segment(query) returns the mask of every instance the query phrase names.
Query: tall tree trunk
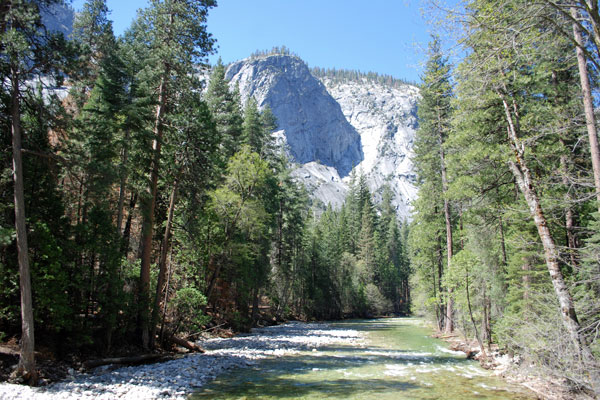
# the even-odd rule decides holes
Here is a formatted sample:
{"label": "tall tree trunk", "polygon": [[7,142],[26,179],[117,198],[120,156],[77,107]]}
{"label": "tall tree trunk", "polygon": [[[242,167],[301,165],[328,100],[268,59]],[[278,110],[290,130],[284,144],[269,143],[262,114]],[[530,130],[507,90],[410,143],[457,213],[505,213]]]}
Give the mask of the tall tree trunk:
{"label": "tall tree trunk", "polygon": [[501,243],[502,257],[502,265],[505,266],[507,265],[507,255],[505,241],[504,231],[502,215],[500,213],[498,217],[499,221],[499,227]]}
{"label": "tall tree trunk", "polygon": [[22,335],[20,356],[17,371],[19,375],[24,377],[32,385],[37,383],[37,374],[34,353],[35,345],[30,270],[28,249],[24,195],[24,175],[22,161],[22,136],[20,114],[19,72],[14,64],[11,68],[11,103],[13,166],[14,192],[15,224],[19,268],[20,284]]}
{"label": "tall tree trunk", "polygon": [[119,194],[117,212],[117,231],[121,233],[124,210],[124,202],[125,196],[127,175],[125,170],[128,162],[128,156],[130,131],[127,127],[125,135],[125,144],[123,150],[120,172],[120,177]]}
{"label": "tall tree trunk", "polygon": [[[447,262],[447,269],[450,270],[451,261],[453,254],[453,244],[451,220],[449,201],[446,197],[446,195],[448,188],[448,182],[446,174],[445,157],[444,155],[442,134],[440,130],[439,143],[440,141],[440,156],[441,170],[442,186],[444,198],[444,213],[446,229]],[[446,311],[445,315],[446,319],[445,328],[445,333],[451,333],[454,331],[453,316],[453,298],[452,289],[449,287],[447,291],[448,295],[448,299],[446,305]]]}
{"label": "tall tree trunk", "polygon": [[487,357],[483,343],[473,315],[471,304],[470,296],[469,283],[469,272],[468,267],[465,267],[466,285],[466,296],[468,308],[469,315],[475,332],[476,339],[480,347],[483,359],[486,359]]}
{"label": "tall tree trunk", "polygon": [[[594,357],[581,334],[573,299],[560,268],[560,254],[551,233],[539,199],[533,179],[524,156],[525,150],[520,142],[518,132],[519,128],[517,106],[513,102],[512,111],[504,95],[499,93],[504,107],[507,124],[507,130],[510,144],[515,156],[515,161],[509,161],[509,167],[515,177],[519,188],[525,199],[537,229],[539,237],[543,245],[545,261],[551,278],[555,293],[560,305],[560,310],[563,323],[568,332],[575,347],[585,364],[588,365],[594,362]],[[513,111],[515,114],[513,119]]]}
{"label": "tall tree trunk", "polygon": [[163,132],[163,118],[166,106],[167,88],[167,82],[168,70],[162,76],[159,88],[158,101],[154,127],[153,156],[151,164],[151,174],[149,190],[149,196],[145,201],[146,205],[143,217],[142,234],[142,246],[139,295],[140,305],[139,326],[141,333],[142,345],[146,350],[149,346],[149,327],[150,323],[149,312],[149,306],[150,270],[155,208],[156,204]]}
{"label": "tall tree trunk", "polygon": [[483,342],[484,342],[488,341],[488,337],[487,322],[488,318],[487,297],[487,293],[486,286],[485,282],[483,282],[482,289],[482,311],[481,336]]}
{"label": "tall tree trunk", "polygon": [[484,315],[482,327],[483,334],[481,335],[486,339],[482,339],[487,341],[488,349],[491,349],[492,342],[491,323],[491,301],[490,296],[487,295],[486,290],[486,283],[484,282],[483,292],[484,302]]}
{"label": "tall tree trunk", "polygon": [[[440,314],[440,308],[437,303],[435,307],[436,316],[437,330],[441,332],[443,327],[442,324],[442,317]],[[436,304],[438,298],[437,290],[436,273],[436,269],[435,265],[432,265],[433,269],[432,271],[433,285],[433,290],[434,298],[436,299]]]}
{"label": "tall tree trunk", "polygon": [[123,236],[123,240],[121,249],[121,253],[124,257],[128,256],[129,249],[129,245],[131,233],[131,228],[134,210],[137,202],[138,196],[136,192],[131,194],[128,214],[122,236]]}
{"label": "tall tree trunk", "polygon": [[155,298],[151,321],[150,347],[154,347],[155,338],[158,321],[161,300],[167,273],[167,256],[170,246],[170,239],[177,194],[178,184],[178,178],[176,178],[174,182],[170,197],[167,221],[162,242],[159,264],[159,271]]}
{"label": "tall tree trunk", "polygon": [[[575,269],[578,265],[578,245],[575,233],[575,214],[572,205],[573,200],[569,190],[568,167],[568,156],[563,154],[560,158],[560,166],[562,178],[562,182],[565,187],[565,192],[564,196],[565,204],[565,226],[567,238],[568,249],[571,265]],[[566,147],[562,137],[560,141],[564,151]]]}
{"label": "tall tree trunk", "polygon": [[[205,295],[208,303],[210,302],[210,298],[225,259],[229,259],[231,255],[231,248],[226,248],[221,252],[219,256],[215,255],[211,256],[208,263],[209,267],[214,266],[214,269],[208,284]],[[232,220],[231,224],[227,224],[224,229],[224,243],[229,243],[234,232],[236,228],[236,222],[239,217],[245,201],[243,200],[236,212],[235,216]],[[229,256],[226,257],[226,252],[229,252]]]}
{"label": "tall tree trunk", "polygon": [[[441,232],[438,231],[437,246],[437,265],[438,281],[437,283],[439,296],[440,296],[438,305],[439,309],[438,324],[441,330],[446,322],[445,313],[445,306],[441,300],[442,288],[443,266],[443,255],[441,241]],[[436,294],[436,303],[438,302],[438,298]],[[437,309],[435,314],[438,314]]]}
{"label": "tall tree trunk", "polygon": [[[569,157],[570,152],[563,136],[560,132],[558,138],[561,147],[560,166],[560,171],[561,179],[565,192],[563,197],[565,204],[565,227],[567,239],[568,249],[571,265],[575,269],[578,264],[578,245],[575,233],[575,213],[572,206],[573,202],[569,181],[569,172],[571,163]],[[552,71],[552,82],[555,88],[558,88],[558,75],[556,71]],[[555,96],[555,101],[558,106],[562,106],[565,102],[561,100],[561,96]]]}
{"label": "tall tree trunk", "polygon": [[411,301],[410,286],[407,278],[405,278],[404,281],[405,292],[406,306],[405,305],[406,314],[408,315],[410,312]]}
{"label": "tall tree trunk", "polygon": [[460,250],[464,250],[464,246],[463,229],[463,219],[462,204],[460,204],[459,209],[459,228],[460,246]]}
{"label": "tall tree trunk", "polygon": [[[579,24],[573,23],[573,30],[574,38],[577,44],[576,51],[583,98],[586,122],[592,165],[597,202],[597,208],[600,212],[600,149],[598,143],[593,102],[585,55],[583,47],[583,40]],[[570,7],[571,16],[575,19],[579,19],[579,13],[575,7]]]}
{"label": "tall tree trunk", "polygon": [[159,341],[162,345],[164,336],[164,328],[167,311],[167,305],[168,295],[170,288],[170,281],[172,274],[172,255],[173,251],[171,248],[167,279],[163,301],[162,308],[163,306],[162,313],[162,318],[160,332],[159,337]]}
{"label": "tall tree trunk", "polygon": [[213,267],[213,273],[212,273],[207,286],[205,294],[207,301],[207,305],[211,298],[212,293],[216,284],[217,277],[218,277],[224,261],[222,257],[218,257],[214,254],[209,260],[208,264],[209,268]]}

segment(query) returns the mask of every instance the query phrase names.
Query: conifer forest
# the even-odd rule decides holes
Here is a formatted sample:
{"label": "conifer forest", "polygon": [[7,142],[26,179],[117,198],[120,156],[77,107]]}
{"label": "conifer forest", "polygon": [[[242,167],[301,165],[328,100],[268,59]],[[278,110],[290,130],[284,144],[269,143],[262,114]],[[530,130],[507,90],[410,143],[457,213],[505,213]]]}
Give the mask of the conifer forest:
{"label": "conifer forest", "polygon": [[[460,12],[446,12],[444,22],[456,27],[458,55],[447,50],[449,41],[440,33],[431,36],[420,83],[413,83],[386,75],[313,67],[310,73],[337,81],[364,81],[394,87],[418,85],[419,95],[413,161],[418,196],[407,219],[399,217],[393,202],[394,188],[386,183],[376,197],[359,168],[350,172],[346,197],[340,206],[318,204],[293,172],[294,162],[272,134],[280,128],[272,110],[240,95],[240,88],[226,80],[227,65],[207,63],[217,46],[206,19],[216,0],[151,0],[122,35],[115,36],[105,0],[87,0],[68,35],[47,26],[43,16],[63,0],[2,0],[0,8],[0,344],[18,341],[18,378],[35,385],[39,377],[35,358],[41,348],[57,359],[110,357],[134,347],[136,354],[171,351],[174,346],[197,347],[192,338],[209,329],[227,328],[236,333],[289,320],[315,321],[416,315],[430,321],[439,335],[456,335],[476,342],[483,360],[495,350],[514,356],[543,375],[559,379],[566,387],[595,399],[600,395],[600,151],[597,128],[600,61],[600,7],[595,0],[464,0]],[[251,55],[292,54],[285,46]]]}

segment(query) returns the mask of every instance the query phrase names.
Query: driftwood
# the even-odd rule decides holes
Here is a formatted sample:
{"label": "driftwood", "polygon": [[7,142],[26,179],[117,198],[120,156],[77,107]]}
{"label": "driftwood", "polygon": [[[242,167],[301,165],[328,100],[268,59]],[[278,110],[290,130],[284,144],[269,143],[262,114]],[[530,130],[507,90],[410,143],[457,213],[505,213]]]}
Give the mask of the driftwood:
{"label": "driftwood", "polygon": [[143,354],[143,355],[123,357],[109,358],[84,361],[83,366],[85,369],[89,369],[104,365],[115,364],[136,365],[150,363],[174,358],[169,354]]}
{"label": "driftwood", "polygon": [[185,348],[191,351],[193,351],[203,353],[205,352],[205,349],[195,343],[175,336],[171,336],[171,341],[175,344]]}
{"label": "driftwood", "polygon": [[0,346],[0,356],[9,356],[18,358],[20,354],[19,351],[18,351],[6,346]]}
{"label": "driftwood", "polygon": [[218,328],[227,324],[227,322],[214,326],[191,334],[187,335],[184,339],[189,339],[200,335],[203,333],[208,332],[212,330],[218,329]]}
{"label": "driftwood", "polygon": [[[84,361],[83,366],[86,369],[90,369],[105,365],[113,364],[132,365],[137,365],[168,360],[177,357],[172,354],[142,354],[142,355],[122,357],[108,358]],[[170,340],[175,344],[192,351],[203,353],[206,351],[200,346],[187,340],[174,336],[172,336]]]}

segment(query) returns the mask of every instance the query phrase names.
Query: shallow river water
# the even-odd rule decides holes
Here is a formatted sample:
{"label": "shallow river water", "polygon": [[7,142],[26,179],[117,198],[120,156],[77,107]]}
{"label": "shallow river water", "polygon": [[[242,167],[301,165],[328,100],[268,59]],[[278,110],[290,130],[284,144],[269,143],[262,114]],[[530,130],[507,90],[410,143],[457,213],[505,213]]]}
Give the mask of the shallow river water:
{"label": "shallow river water", "polygon": [[222,376],[193,396],[193,399],[314,399],[461,399],[535,399],[519,386],[512,385],[480,367],[477,362],[466,359],[464,353],[450,351],[443,341],[430,337],[431,331],[422,320],[411,318],[350,321],[332,324],[339,329],[354,329],[365,333],[365,342],[359,346],[333,345],[282,357],[264,360],[254,367],[236,370]]}

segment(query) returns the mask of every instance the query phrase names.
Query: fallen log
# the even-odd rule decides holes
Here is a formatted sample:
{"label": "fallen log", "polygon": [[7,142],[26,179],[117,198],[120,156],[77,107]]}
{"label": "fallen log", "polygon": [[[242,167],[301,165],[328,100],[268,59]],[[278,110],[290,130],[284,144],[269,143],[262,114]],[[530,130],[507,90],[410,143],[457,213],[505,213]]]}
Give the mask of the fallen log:
{"label": "fallen log", "polygon": [[0,355],[15,357],[17,357],[18,358],[20,354],[18,350],[15,350],[9,347],[5,346],[0,346]]}
{"label": "fallen log", "polygon": [[113,364],[136,365],[156,362],[161,361],[168,359],[172,359],[174,357],[170,354],[143,354],[143,355],[123,357],[108,358],[92,360],[85,361],[82,366],[86,369],[89,369],[105,365]]}
{"label": "fallen log", "polygon": [[199,352],[201,353],[205,353],[205,349],[193,342],[174,336],[171,336],[171,341],[175,344],[185,348],[191,351]]}

